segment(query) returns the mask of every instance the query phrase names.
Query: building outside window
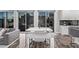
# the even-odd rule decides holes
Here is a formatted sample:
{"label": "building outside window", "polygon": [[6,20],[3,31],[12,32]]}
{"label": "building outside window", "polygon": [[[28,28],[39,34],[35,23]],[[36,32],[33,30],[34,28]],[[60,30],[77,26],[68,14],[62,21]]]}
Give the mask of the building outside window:
{"label": "building outside window", "polygon": [[6,27],[7,28],[13,28],[14,24],[13,26],[13,12],[0,12],[0,27],[2,28]]}
{"label": "building outside window", "polygon": [[47,11],[39,11],[39,21],[38,26],[41,27],[48,27],[52,29],[54,32],[54,14],[51,10],[51,12]]}
{"label": "building outside window", "polygon": [[13,23],[14,19],[13,21],[14,16],[13,18],[13,12],[6,12],[6,27],[9,28],[13,28],[14,24]]}
{"label": "building outside window", "polygon": [[27,29],[31,27],[34,27],[34,12],[29,12],[27,11],[23,12],[21,11],[17,14],[19,14],[19,27],[20,31],[25,31]]}
{"label": "building outside window", "polygon": [[4,12],[0,12],[0,28],[4,28],[4,23],[5,17]]}
{"label": "building outside window", "polygon": [[27,25],[26,29],[32,27],[34,27],[34,13],[32,11],[31,13],[27,13],[26,15],[27,21],[26,20],[27,24]]}
{"label": "building outside window", "polygon": [[[18,26],[21,31],[25,31],[27,29],[31,27],[34,27],[34,20],[35,22],[34,18],[35,16],[34,15],[34,11],[28,10],[30,11],[18,11],[18,17],[19,23],[18,21]],[[41,11],[43,10],[38,10],[38,24],[37,22],[39,28],[40,27],[48,27],[52,29],[54,32],[54,12],[52,11],[47,10],[43,11],[45,10]],[[6,27],[7,28],[12,28],[15,26],[13,25],[17,23],[15,23],[14,24],[14,18],[15,20],[14,15],[14,11],[3,11],[5,12],[0,12],[0,27],[2,28]],[[15,21],[16,22],[16,19]]]}
{"label": "building outside window", "polygon": [[39,21],[38,26],[41,27],[45,27],[45,19],[46,21],[45,16],[46,18],[45,12],[41,12],[43,11],[39,12]]}
{"label": "building outside window", "polygon": [[23,12],[19,12],[19,27],[20,31],[25,31],[25,13]]}
{"label": "building outside window", "polygon": [[49,12],[49,15],[47,19],[47,27],[51,28],[53,31],[54,33],[54,13]]}

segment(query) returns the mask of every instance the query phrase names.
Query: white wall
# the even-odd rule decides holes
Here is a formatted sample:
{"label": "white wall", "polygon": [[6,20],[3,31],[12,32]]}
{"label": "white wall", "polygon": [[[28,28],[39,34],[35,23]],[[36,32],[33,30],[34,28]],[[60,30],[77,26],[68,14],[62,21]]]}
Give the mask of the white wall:
{"label": "white wall", "polygon": [[62,11],[60,10],[56,10],[54,14],[54,29],[55,33],[61,32],[60,24],[60,20],[62,17]]}
{"label": "white wall", "polygon": [[79,10],[62,10],[62,19],[67,20],[79,20]]}

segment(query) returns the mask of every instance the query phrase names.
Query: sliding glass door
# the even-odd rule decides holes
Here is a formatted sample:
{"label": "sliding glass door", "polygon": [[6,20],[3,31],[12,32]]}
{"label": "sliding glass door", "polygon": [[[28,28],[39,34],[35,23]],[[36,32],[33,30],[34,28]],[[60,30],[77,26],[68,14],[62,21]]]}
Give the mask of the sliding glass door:
{"label": "sliding glass door", "polygon": [[33,12],[27,12],[26,15],[26,25],[27,23],[26,29],[32,27],[34,27],[34,16]]}
{"label": "sliding glass door", "polygon": [[12,23],[14,22],[13,17],[13,12],[6,12],[6,28],[13,28],[14,24]]}
{"label": "sliding glass door", "polygon": [[52,11],[39,11],[39,16],[37,17],[39,17],[38,21],[39,19],[38,26],[41,27],[48,27],[52,29],[54,32],[54,12]]}
{"label": "sliding glass door", "polygon": [[40,11],[39,14],[39,21],[38,26],[41,27],[45,27],[45,16],[46,18],[45,12]]}
{"label": "sliding glass door", "polygon": [[26,27],[25,18],[25,13],[23,12],[19,12],[19,27],[20,31],[25,31],[25,25]]}
{"label": "sliding glass door", "polygon": [[53,31],[54,33],[54,13],[49,12],[49,16],[47,18],[47,27],[51,28]]}
{"label": "sliding glass door", "polygon": [[34,26],[34,17],[33,12],[27,12],[29,11],[23,12],[20,11],[19,14],[19,27],[20,31],[24,31],[29,28]]}

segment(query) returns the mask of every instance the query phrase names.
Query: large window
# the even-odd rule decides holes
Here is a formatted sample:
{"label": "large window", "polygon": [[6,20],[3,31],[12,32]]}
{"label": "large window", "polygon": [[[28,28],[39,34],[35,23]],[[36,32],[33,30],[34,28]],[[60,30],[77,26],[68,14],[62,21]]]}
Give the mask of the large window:
{"label": "large window", "polygon": [[0,27],[2,28],[6,27],[7,28],[13,28],[13,12],[0,12]]}
{"label": "large window", "polygon": [[29,12],[27,11],[20,11],[19,14],[19,27],[20,31],[24,31],[29,28],[34,26],[34,13],[30,11]]}
{"label": "large window", "polygon": [[39,11],[39,21],[38,26],[41,27],[48,27],[52,29],[54,32],[54,12],[52,11]]}
{"label": "large window", "polygon": [[46,17],[45,12],[39,12],[39,22],[38,26],[41,27],[45,27],[45,15]]}
{"label": "large window", "polygon": [[6,27],[9,28],[13,28],[13,12],[6,12]]}
{"label": "large window", "polygon": [[47,19],[47,27],[51,28],[54,32],[54,13],[49,12],[49,15]]}
{"label": "large window", "polygon": [[0,12],[0,28],[4,28],[4,23],[5,17],[4,12]]}
{"label": "large window", "polygon": [[19,27],[20,31],[25,31],[25,24],[26,26],[25,19],[25,13],[23,12],[19,12]]}
{"label": "large window", "polygon": [[26,14],[26,19],[27,17],[26,24],[27,24],[26,28],[29,28],[34,26],[34,13],[32,12],[30,12]]}

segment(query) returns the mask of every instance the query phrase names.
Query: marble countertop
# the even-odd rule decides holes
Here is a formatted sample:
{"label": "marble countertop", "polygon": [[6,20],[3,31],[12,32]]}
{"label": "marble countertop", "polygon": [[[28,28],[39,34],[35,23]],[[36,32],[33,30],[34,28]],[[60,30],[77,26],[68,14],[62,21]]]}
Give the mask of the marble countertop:
{"label": "marble countertop", "polygon": [[45,27],[34,27],[27,29],[26,32],[37,32],[35,31],[40,32],[41,32],[44,31],[42,32],[47,31],[52,32],[53,30],[49,28]]}

